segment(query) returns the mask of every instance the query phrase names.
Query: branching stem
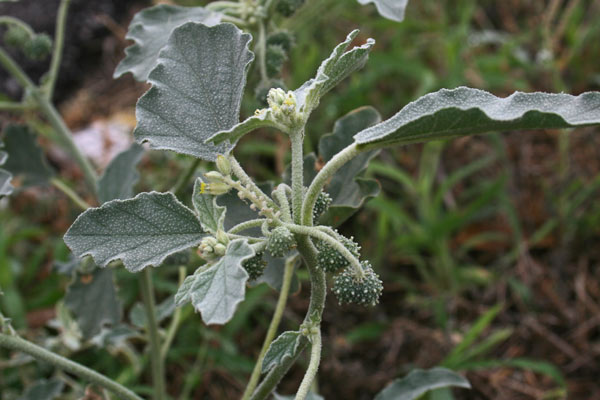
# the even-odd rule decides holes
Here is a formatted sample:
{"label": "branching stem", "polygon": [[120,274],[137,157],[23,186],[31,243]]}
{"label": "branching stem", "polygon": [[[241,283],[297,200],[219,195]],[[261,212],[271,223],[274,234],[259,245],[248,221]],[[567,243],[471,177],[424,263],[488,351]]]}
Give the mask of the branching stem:
{"label": "branching stem", "polygon": [[228,233],[233,234],[235,234],[251,228],[258,227],[259,227],[267,220],[263,218],[257,218],[259,219],[254,219],[243,222],[236,225],[231,228],[228,232]]}
{"label": "branching stem", "polygon": [[16,336],[12,336],[0,333],[0,346],[12,350],[23,352],[37,359],[51,364],[56,367],[102,387],[110,391],[120,398],[127,400],[143,400],[141,397],[122,385],[101,374],[86,367],[47,350],[35,344]]}
{"label": "branching stem", "polygon": [[89,204],[77,194],[74,190],[69,187],[66,183],[59,179],[54,177],[50,181],[52,185],[62,192],[73,201],[73,203],[85,211],[92,206]]}

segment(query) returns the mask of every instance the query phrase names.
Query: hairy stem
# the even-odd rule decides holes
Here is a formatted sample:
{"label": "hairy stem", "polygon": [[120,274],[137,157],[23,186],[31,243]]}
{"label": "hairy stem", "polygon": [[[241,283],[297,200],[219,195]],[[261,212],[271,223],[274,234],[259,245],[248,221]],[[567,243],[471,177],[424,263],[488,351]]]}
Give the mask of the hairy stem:
{"label": "hairy stem", "polygon": [[260,74],[262,83],[268,82],[268,78],[266,64],[266,33],[265,22],[262,20],[260,20],[258,25],[259,27],[259,34],[257,50],[258,53]]}
{"label": "hairy stem", "polygon": [[152,397],[156,400],[162,400],[166,398],[166,390],[163,359],[161,356],[161,350],[156,312],[156,308],[152,280],[152,270],[146,267],[143,272],[139,277],[140,281],[142,297],[145,309],[147,322],[147,331],[149,338],[151,363],[152,365],[152,377],[154,392]]}
{"label": "hairy stem", "polygon": [[0,101],[0,111],[13,112],[22,112],[31,110],[35,108],[32,105],[18,102],[6,101]]}
{"label": "hairy stem", "polygon": [[[182,309],[181,307],[176,307],[172,318],[168,328],[167,333],[161,348],[161,353],[162,365],[165,365],[166,357],[174,339],[178,329],[181,321]],[[180,287],[183,283],[186,276],[186,266],[180,266],[179,269],[178,286]]]}
{"label": "hairy stem", "polygon": [[282,213],[283,221],[290,223],[293,221],[288,200],[287,198],[286,191],[287,185],[281,184],[280,183],[273,193],[274,198],[276,199],[279,204],[280,209]]}
{"label": "hairy stem", "polygon": [[253,180],[245,171],[234,156],[231,154],[227,156],[227,157],[230,162],[233,174],[238,178],[243,185],[249,188],[254,191],[257,195],[262,196],[266,199],[267,203],[270,207],[275,207],[275,205],[271,198],[264,193],[254,182]]}
{"label": "hairy stem", "polygon": [[50,69],[48,73],[48,79],[46,85],[47,90],[46,92],[46,96],[51,102],[55,86],[61,61],[63,52],[65,32],[68,8],[71,0],[62,0],[58,12],[56,23],[56,31],[54,39],[54,45]]}
{"label": "hairy stem", "polygon": [[311,335],[312,340],[311,343],[311,352],[309,364],[307,370],[299,388],[296,395],[295,400],[304,400],[308,394],[317,372],[319,367],[320,362],[322,345],[320,328],[318,328],[315,333]]}
{"label": "hairy stem", "polygon": [[302,130],[295,131],[290,133],[292,156],[292,161],[291,165],[292,169],[292,206],[294,223],[301,224],[301,216],[303,196],[303,147],[304,131]]}
{"label": "hairy stem", "polygon": [[0,25],[4,24],[11,25],[15,25],[20,27],[24,29],[28,34],[31,37],[35,35],[35,33],[30,26],[21,20],[17,18],[11,16],[3,15],[4,16],[0,16]]}
{"label": "hairy stem", "polygon": [[64,182],[57,178],[51,178],[50,183],[55,187],[62,192],[73,201],[73,203],[79,207],[84,211],[91,207],[87,202],[83,199]]}
{"label": "hairy stem", "polygon": [[276,307],[260,352],[249,381],[243,394],[242,400],[248,400],[257,386],[261,374],[263,361],[266,353],[274,339],[285,308],[293,275],[294,268],[296,261],[296,257],[286,260],[284,271],[283,281]]}
{"label": "hairy stem", "polygon": [[38,360],[44,361],[56,367],[102,387],[110,391],[120,398],[127,400],[143,400],[142,398],[122,385],[101,374],[86,367],[47,350],[39,346],[21,338],[0,333],[0,346],[12,350],[23,352],[33,357]]}
{"label": "hairy stem", "polygon": [[256,227],[260,227],[266,220],[267,219],[261,218],[257,219],[254,219],[246,221],[232,227],[228,232],[228,233],[233,234],[244,231],[245,230]]}
{"label": "hairy stem", "polygon": [[328,161],[313,180],[307,191],[302,208],[302,225],[312,226],[312,218],[314,206],[319,193],[330,178],[345,164],[361,152],[355,143],[352,143]]}

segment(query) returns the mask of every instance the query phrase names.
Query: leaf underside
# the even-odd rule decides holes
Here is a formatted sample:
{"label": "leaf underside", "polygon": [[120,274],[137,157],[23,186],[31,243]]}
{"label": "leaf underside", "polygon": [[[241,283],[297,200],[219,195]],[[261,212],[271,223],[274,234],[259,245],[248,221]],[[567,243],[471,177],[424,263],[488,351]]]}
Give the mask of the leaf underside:
{"label": "leaf underside", "polygon": [[496,131],[539,129],[555,129],[600,124],[600,92],[590,92],[575,96],[564,94],[530,93],[517,92],[506,98],[499,98],[485,91],[463,87],[450,90],[444,89],[424,96],[409,104],[391,118],[354,135],[355,142],[360,146],[379,147],[428,141]]}
{"label": "leaf underside", "polygon": [[374,3],[380,15],[386,18],[397,22],[401,22],[404,20],[405,10],[409,0],[358,0],[359,4],[365,5],[370,3]]}
{"label": "leaf underside", "polygon": [[185,7],[163,4],[146,9],[136,14],[130,24],[126,39],[134,40],[134,44],[125,49],[126,57],[118,64],[113,77],[117,78],[130,71],[137,81],[146,81],[151,71],[156,65],[161,49],[165,46],[172,31],[187,22],[195,22],[210,26],[220,23],[221,15],[207,10],[201,7]]}
{"label": "leaf underside", "polygon": [[396,379],[376,396],[374,400],[413,400],[417,399],[422,395],[431,390],[450,387],[472,388],[467,380],[460,375],[452,371],[445,368],[436,367],[429,370],[416,369],[412,371],[405,377],[401,379]]}
{"label": "leaf underside", "polygon": [[229,129],[238,122],[240,105],[249,65],[255,55],[247,48],[251,39],[250,34],[245,34],[232,24],[221,24],[211,27],[195,23],[187,23],[174,30],[167,44],[161,52],[156,66],[149,75],[149,81],[154,86],[143,95],[137,103],[136,112],[138,124],[133,133],[139,142],[149,142],[152,148],[170,150],[214,162],[217,155],[228,153],[234,146],[230,144],[205,144],[205,140],[217,132]]}
{"label": "leaf underside", "polygon": [[121,320],[122,308],[119,300],[114,282],[114,275],[112,269],[102,269],[96,268],[92,273],[88,274],[77,273],[72,284],[69,285],[65,298],[65,304],[73,313],[84,338],[88,339],[99,333],[104,325],[116,325]]}
{"label": "leaf underside", "polygon": [[279,335],[270,345],[264,357],[262,367],[262,373],[265,373],[283,362],[284,360],[295,356],[299,352],[303,336],[299,331],[286,331]]}
{"label": "leaf underside", "polygon": [[167,256],[198,244],[205,235],[201,225],[192,211],[179,202],[172,193],[142,193],[131,199],[110,201],[97,208],[87,210],[79,216],[67,232],[64,238],[65,242],[77,257],[91,255],[98,266],[106,266],[110,261],[121,259],[125,267],[132,272],[137,272],[150,265],[159,266]]}
{"label": "leaf underside", "polygon": [[178,307],[190,301],[194,308],[200,313],[205,324],[224,324],[232,318],[238,305],[245,297],[246,283],[249,277],[247,272],[242,266],[243,261],[255,255],[254,251],[248,244],[246,239],[237,239],[229,243],[225,255],[214,264],[205,269],[186,278],[175,296],[175,303]]}
{"label": "leaf underside", "polygon": [[223,229],[223,225],[226,213],[226,207],[220,206],[216,203],[216,196],[201,192],[203,182],[201,178],[197,178],[194,187],[192,201],[200,222],[205,230],[211,232],[214,236],[219,229]]}
{"label": "leaf underside", "polygon": [[110,162],[103,175],[98,182],[98,196],[101,203],[117,199],[127,199],[133,197],[133,187],[139,178],[139,174],[135,168],[141,159],[144,151],[143,147],[135,142],[130,148],[120,153]]}

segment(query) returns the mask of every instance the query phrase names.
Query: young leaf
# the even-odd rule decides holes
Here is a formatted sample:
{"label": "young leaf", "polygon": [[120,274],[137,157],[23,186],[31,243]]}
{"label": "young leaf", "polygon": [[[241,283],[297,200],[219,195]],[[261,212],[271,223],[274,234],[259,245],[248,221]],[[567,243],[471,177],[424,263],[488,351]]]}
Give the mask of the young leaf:
{"label": "young leaf", "polygon": [[246,134],[254,130],[265,127],[271,127],[282,130],[287,129],[284,127],[280,127],[273,119],[271,110],[268,109],[256,115],[254,115],[226,130],[218,132],[207,139],[206,141],[211,143],[218,144],[228,140],[230,144],[234,144],[242,137]]}
{"label": "young leaf", "polygon": [[19,125],[9,125],[5,130],[4,140],[5,146],[5,151],[10,155],[4,164],[3,168],[14,176],[22,176],[24,186],[39,185],[47,183],[54,173],[48,165],[45,157],[41,149],[37,144],[35,134],[29,130],[27,126]]}
{"label": "young leaf", "polygon": [[[378,150],[361,153],[350,161],[333,176],[326,190],[332,198],[332,203],[326,213],[320,220],[330,225],[337,226],[357,211],[370,198],[375,197],[379,193],[380,187],[377,181],[359,177],[367,167],[370,160],[377,155]],[[353,142],[353,135],[360,131],[376,124],[382,120],[379,114],[373,107],[362,107],[349,113],[336,121],[333,132],[322,137],[319,143],[319,150],[321,157],[324,161],[330,160],[333,156]]]}
{"label": "young leaf", "polygon": [[431,390],[452,386],[456,387],[469,388],[471,387],[468,381],[460,375],[448,369],[438,367],[427,370],[416,369],[412,371],[405,377],[401,379],[397,379],[380,392],[375,398],[375,400],[413,400],[417,399],[422,395]]}
{"label": "young leaf", "polygon": [[242,265],[243,261],[255,255],[254,251],[248,244],[246,239],[236,239],[229,243],[225,255],[207,269],[200,268],[199,272],[187,277],[175,296],[175,306],[180,306],[190,301],[196,310],[200,313],[205,324],[224,324],[232,318],[239,303],[244,300],[246,283],[249,277]]}
{"label": "young leaf", "polygon": [[359,47],[346,51],[348,47],[358,34],[360,30],[353,30],[347,37],[345,41],[336,46],[329,58],[323,61],[317,71],[316,77],[306,82],[294,92],[297,99],[298,108],[304,111],[306,115],[316,108],[320,100],[325,94],[353,72],[363,67],[367,60],[370,51],[375,43],[374,39],[369,38],[365,44]]}
{"label": "young leaf", "polygon": [[153,87],[141,97],[137,104],[136,111],[138,122],[134,135],[139,142],[149,142],[152,148],[171,150],[215,162],[217,154],[227,154],[234,146],[230,144],[213,145],[204,143],[208,138],[217,132],[229,129],[238,122],[240,105],[249,65],[255,55],[247,48],[252,36],[245,34],[232,24],[221,24],[211,27],[194,23],[187,23],[174,30],[167,44],[160,54],[157,65],[148,76]]}
{"label": "young leaf", "polygon": [[42,379],[35,382],[30,386],[26,390],[24,394],[16,400],[52,400],[60,396],[63,390],[64,386],[64,382],[56,378],[48,380]]}
{"label": "young leaf", "polygon": [[65,304],[74,315],[84,338],[88,339],[99,333],[104,325],[115,325],[121,320],[122,310],[122,306],[118,298],[117,291],[114,281],[113,271],[110,269],[102,269],[96,268],[92,273],[88,274],[76,273],[74,280],[68,287],[65,297]]}
{"label": "young leaf", "polygon": [[463,87],[450,90],[444,89],[424,96],[406,106],[391,118],[356,134],[354,138],[357,144],[377,148],[393,145],[421,142],[495,131],[514,130],[567,128],[579,126],[600,124],[600,92],[590,92],[575,96],[564,94],[530,93],[517,92],[506,98],[499,98],[485,91]]}
{"label": "young leaf", "polygon": [[295,357],[301,349],[302,341],[304,337],[299,331],[286,331],[279,335],[280,336],[271,343],[264,357],[262,367],[262,373],[266,373],[288,358]]}
{"label": "young leaf", "polygon": [[100,203],[118,199],[127,199],[133,197],[133,187],[139,178],[139,174],[135,168],[141,159],[144,151],[143,147],[135,142],[129,149],[124,151],[119,154],[110,162],[103,175],[98,182],[98,195]]}
{"label": "young leaf", "polygon": [[110,201],[97,208],[89,209],[80,215],[66,233],[63,240],[78,258],[90,254],[98,265],[104,267],[111,261],[121,259],[125,267],[132,272],[137,272],[150,265],[159,266],[167,256],[198,244],[205,235],[201,225],[192,211],[179,202],[172,193],[142,193],[131,199]]}
{"label": "young leaf", "polygon": [[358,0],[359,3],[363,5],[371,3],[374,3],[380,15],[388,19],[399,22],[403,22],[406,7],[409,0]]}
{"label": "young leaf", "polygon": [[126,56],[117,67],[114,74],[115,79],[130,71],[136,80],[143,81],[147,79],[150,72],[156,65],[160,50],[166,45],[169,37],[174,29],[188,22],[196,22],[209,26],[213,26],[219,23],[221,18],[220,14],[207,10],[201,7],[185,7],[163,4],[146,9],[136,14],[130,24],[126,38],[136,42],[125,50]]}
{"label": "young leaf", "polygon": [[206,193],[202,193],[202,185],[204,184],[201,178],[198,178],[195,183],[193,193],[192,201],[200,222],[205,230],[211,232],[214,236],[218,230],[223,228],[226,212],[226,207],[219,206],[216,201],[216,197]]}

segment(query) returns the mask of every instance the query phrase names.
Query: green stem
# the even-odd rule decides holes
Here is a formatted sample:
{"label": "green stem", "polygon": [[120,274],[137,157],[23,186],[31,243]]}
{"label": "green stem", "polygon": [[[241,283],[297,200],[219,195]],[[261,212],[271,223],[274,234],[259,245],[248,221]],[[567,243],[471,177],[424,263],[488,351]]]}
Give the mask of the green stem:
{"label": "green stem", "polygon": [[152,280],[152,270],[146,267],[143,272],[139,277],[140,281],[142,297],[145,309],[147,322],[147,331],[149,338],[153,385],[154,391],[153,396],[154,400],[162,400],[166,398],[166,390],[163,359],[161,356],[161,350],[158,329],[158,324],[156,314],[156,308]]}
{"label": "green stem", "polygon": [[[166,358],[169,350],[174,339],[181,321],[182,307],[176,307],[173,316],[169,325],[165,339],[161,348],[161,360],[162,365],[165,365]],[[186,276],[186,267],[182,265],[179,269],[179,288],[182,284]]]}
{"label": "green stem", "polygon": [[302,207],[302,224],[308,226],[312,226],[312,221],[313,209],[317,198],[320,192],[329,179],[346,163],[356,156],[361,152],[355,143],[352,143],[328,161],[313,180],[306,193]]}
{"label": "green stem", "polygon": [[322,345],[321,334],[320,328],[318,328],[316,332],[311,336],[312,340],[311,345],[311,353],[310,358],[309,365],[299,388],[296,395],[295,400],[304,400],[308,394],[317,372],[319,367],[320,362]]}
{"label": "green stem", "polygon": [[198,167],[202,161],[201,159],[195,159],[188,167],[183,175],[182,174],[171,190],[171,191],[176,197],[180,197],[182,193],[181,193],[185,188],[191,177],[195,172]]}
{"label": "green stem", "polygon": [[276,208],[276,206],[272,199],[263,192],[254,182],[239,163],[235,157],[231,154],[227,156],[227,157],[230,162],[233,174],[238,178],[243,185],[256,193],[259,197],[261,196],[265,198],[269,206]]}
{"label": "green stem", "polygon": [[260,20],[258,25],[259,27],[259,34],[257,50],[258,54],[258,59],[261,78],[261,82],[265,83],[269,81],[267,73],[266,60],[266,33],[265,22],[262,20]]}
{"label": "green stem", "polygon": [[284,221],[289,223],[293,222],[289,204],[286,193],[286,189],[287,185],[281,184],[280,183],[273,193],[274,198],[276,199],[279,204],[279,207],[282,213],[282,217]]}
{"label": "green stem", "polygon": [[0,24],[15,25],[16,25],[24,29],[29,35],[31,37],[35,36],[35,33],[31,27],[27,24],[21,20],[17,18],[9,16],[0,16]]}
{"label": "green stem", "polygon": [[7,53],[0,47],[0,63],[19,83],[24,88],[29,90],[31,94],[38,104],[40,110],[48,120],[51,126],[60,137],[67,151],[71,153],[82,170],[88,187],[93,194],[97,196],[97,176],[92,166],[79,150],[72,139],[72,135],[57,111],[51,103]]}
{"label": "green stem", "polygon": [[244,231],[245,230],[256,227],[260,227],[266,220],[267,219],[261,218],[257,219],[254,219],[246,221],[232,227],[228,232],[228,233],[233,234]]}
{"label": "green stem", "polygon": [[284,271],[283,281],[277,304],[259,355],[249,381],[243,394],[242,400],[248,400],[254,391],[258,383],[261,374],[263,361],[266,353],[274,339],[285,308],[293,275],[294,268],[296,261],[296,257],[286,260]]}
{"label": "green stem", "polygon": [[13,112],[13,111],[20,112],[32,110],[36,107],[31,106],[33,105],[23,103],[6,101],[0,101],[0,111]]}
{"label": "green stem", "polygon": [[0,333],[0,346],[12,350],[23,352],[33,357],[38,360],[44,361],[54,366],[104,388],[110,391],[120,398],[127,400],[143,400],[140,396],[118,383],[105,376],[82,365],[67,359],[19,337],[11,336]]}
{"label": "green stem", "polygon": [[63,53],[66,22],[68,8],[71,0],[62,0],[58,12],[56,23],[56,31],[54,39],[54,46],[50,68],[48,74],[48,79],[46,85],[47,90],[46,92],[46,96],[51,102],[54,90]]}
{"label": "green stem", "polygon": [[294,222],[297,224],[301,224],[301,218],[303,195],[304,188],[303,187],[303,142],[304,130],[299,130],[290,133],[292,157],[292,161],[291,165],[292,169],[292,206]]}
{"label": "green stem", "polygon": [[92,206],[83,199],[72,189],[64,182],[57,178],[51,178],[50,183],[55,187],[62,192],[73,201],[73,203],[80,207],[84,211]]}

